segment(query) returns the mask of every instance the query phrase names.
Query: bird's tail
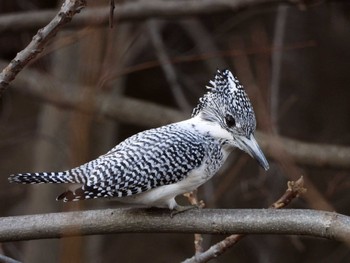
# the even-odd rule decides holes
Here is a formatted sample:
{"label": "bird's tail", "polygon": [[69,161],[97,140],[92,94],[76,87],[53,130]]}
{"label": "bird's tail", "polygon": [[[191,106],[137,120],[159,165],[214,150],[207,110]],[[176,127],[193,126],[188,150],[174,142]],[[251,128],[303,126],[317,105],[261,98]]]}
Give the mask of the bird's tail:
{"label": "bird's tail", "polygon": [[75,173],[75,170],[68,170],[63,172],[50,172],[30,173],[12,174],[8,179],[10,183],[34,184],[47,183],[75,183],[82,184],[84,185],[73,191],[69,190],[63,193],[56,198],[56,200],[61,200],[65,202],[82,200],[101,197],[111,197],[112,195],[106,192],[102,192],[98,187],[88,186],[83,184],[86,182],[86,177],[82,176],[81,174]]}
{"label": "bird's tail", "polygon": [[28,173],[12,174],[8,179],[10,183],[34,184],[47,183],[79,183],[73,175],[68,171],[63,171],[65,172],[48,172],[32,173]]}

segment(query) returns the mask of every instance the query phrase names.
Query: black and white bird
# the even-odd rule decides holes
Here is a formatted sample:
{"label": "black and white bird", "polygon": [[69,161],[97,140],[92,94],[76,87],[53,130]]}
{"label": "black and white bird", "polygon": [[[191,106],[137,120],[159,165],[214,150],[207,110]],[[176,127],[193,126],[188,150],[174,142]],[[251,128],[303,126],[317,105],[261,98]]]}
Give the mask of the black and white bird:
{"label": "black and white bird", "polygon": [[141,132],[128,138],[103,155],[94,160],[75,168],[61,172],[24,173],[11,175],[8,180],[12,183],[34,184],[41,183],[78,183],[82,186],[73,191],[67,191],[57,197],[57,200],[72,201],[105,197],[110,198],[114,197],[123,202],[138,204],[150,207],[163,207],[180,211],[183,207],[176,204],[175,197],[181,194],[192,191],[210,179],[221,167],[230,153],[236,148],[243,150],[257,160],[264,169],[268,171],[269,165],[254,137],[256,122],[254,111],[248,97],[238,79],[234,77],[229,70],[218,71],[210,84],[208,92],[199,100],[199,104],[193,110],[192,117],[186,120]]}

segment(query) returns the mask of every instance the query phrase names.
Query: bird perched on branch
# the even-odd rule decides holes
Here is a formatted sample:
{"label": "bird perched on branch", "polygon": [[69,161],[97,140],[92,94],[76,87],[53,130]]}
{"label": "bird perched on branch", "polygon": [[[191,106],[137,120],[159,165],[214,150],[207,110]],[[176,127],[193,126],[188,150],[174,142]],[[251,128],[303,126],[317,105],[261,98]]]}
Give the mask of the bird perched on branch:
{"label": "bird perched on branch", "polygon": [[194,190],[208,180],[217,172],[233,149],[238,148],[255,158],[264,169],[268,171],[269,165],[254,137],[256,122],[254,111],[247,95],[242,86],[229,70],[218,70],[208,89],[207,93],[199,100],[199,104],[193,110],[192,117],[186,120],[157,128],[144,131],[130,137],[119,144],[105,154],[92,161],[75,168],[61,172],[24,173],[11,175],[8,180],[12,183],[34,184],[41,183],[77,183],[83,185],[73,191],[67,191],[58,196],[56,200],[73,201],[95,198],[112,197],[118,198],[119,201],[144,205],[150,207],[166,207],[172,210],[182,211],[184,207],[178,205],[175,200],[175,196]]}

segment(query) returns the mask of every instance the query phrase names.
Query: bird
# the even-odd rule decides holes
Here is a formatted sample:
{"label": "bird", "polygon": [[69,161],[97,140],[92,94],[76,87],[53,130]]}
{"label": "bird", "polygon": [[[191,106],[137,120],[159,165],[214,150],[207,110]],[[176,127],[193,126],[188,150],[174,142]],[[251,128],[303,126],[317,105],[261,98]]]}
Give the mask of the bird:
{"label": "bird", "polygon": [[65,202],[97,198],[114,198],[122,202],[150,207],[167,208],[174,211],[181,211],[187,208],[178,204],[175,199],[176,196],[195,190],[214,176],[232,151],[237,148],[247,153],[252,157],[267,171],[270,167],[254,136],[256,128],[256,119],[252,105],[241,83],[228,69],[222,70],[218,69],[207,87],[207,91],[199,100],[198,105],[193,109],[191,117],[185,120],[140,132],[126,139],[104,154],[95,159],[80,166],[61,172],[45,172],[12,174],[8,179],[10,183],[36,184],[43,183],[64,183],[81,184],[74,190],[67,190],[56,198]]}

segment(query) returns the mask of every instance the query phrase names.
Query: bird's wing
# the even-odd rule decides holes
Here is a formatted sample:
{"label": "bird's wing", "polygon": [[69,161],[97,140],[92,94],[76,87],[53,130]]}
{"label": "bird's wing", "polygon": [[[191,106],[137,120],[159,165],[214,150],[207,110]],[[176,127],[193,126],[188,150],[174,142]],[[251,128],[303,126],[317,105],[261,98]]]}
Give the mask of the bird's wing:
{"label": "bird's wing", "polygon": [[130,138],[125,141],[124,145],[115,151],[111,151],[107,154],[103,156],[103,161],[95,166],[86,184],[74,194],[79,196],[70,196],[76,200],[103,197],[120,197],[129,196],[144,192],[150,189],[161,186],[175,183],[185,178],[190,171],[200,166],[206,155],[206,144],[204,138],[201,136],[183,129],[165,126],[166,127],[146,131]]}

